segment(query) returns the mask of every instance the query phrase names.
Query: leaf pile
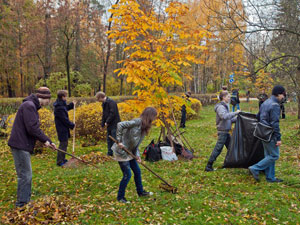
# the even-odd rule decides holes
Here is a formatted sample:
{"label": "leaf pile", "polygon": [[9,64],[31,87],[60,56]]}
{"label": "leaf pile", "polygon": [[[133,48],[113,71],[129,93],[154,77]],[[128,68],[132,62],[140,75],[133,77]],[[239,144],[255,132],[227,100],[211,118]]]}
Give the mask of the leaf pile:
{"label": "leaf pile", "polygon": [[77,203],[73,202],[69,199],[65,197],[49,196],[44,197],[44,198],[31,202],[25,206],[20,211],[20,208],[15,209],[6,213],[2,218],[2,222],[0,223],[7,224],[56,224],[64,222],[70,222],[74,223],[75,220],[77,220],[79,214],[86,212],[82,207],[82,206]]}
{"label": "leaf pile", "polygon": [[80,157],[83,160],[87,162],[94,163],[92,164],[103,163],[108,161],[112,161],[111,157],[108,156],[102,152],[92,152],[89,154],[87,154]]}

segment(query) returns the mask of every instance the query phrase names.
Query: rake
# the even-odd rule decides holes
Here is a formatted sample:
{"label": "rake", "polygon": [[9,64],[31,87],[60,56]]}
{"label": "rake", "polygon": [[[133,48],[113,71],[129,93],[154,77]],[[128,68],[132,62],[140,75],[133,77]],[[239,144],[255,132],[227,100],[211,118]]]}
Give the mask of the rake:
{"label": "rake", "polygon": [[[177,188],[171,185],[165,180],[160,176],[148,167],[148,166],[141,162],[138,163],[140,164],[153,174],[163,182],[163,183],[160,184],[159,187],[165,190],[174,194],[177,192]],[[126,152],[132,157],[137,160],[139,159],[131,152],[126,148],[124,147],[121,148]],[[116,139],[111,136],[108,137],[113,140],[116,144],[120,144],[119,143]]]}

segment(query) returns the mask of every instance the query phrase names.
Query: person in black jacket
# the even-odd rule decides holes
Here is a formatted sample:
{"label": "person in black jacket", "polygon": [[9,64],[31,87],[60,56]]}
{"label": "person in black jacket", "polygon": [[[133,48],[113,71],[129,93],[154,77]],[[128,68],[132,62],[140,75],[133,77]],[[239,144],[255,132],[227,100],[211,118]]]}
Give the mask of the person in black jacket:
{"label": "person in black jacket", "polygon": [[107,140],[108,150],[107,155],[109,156],[113,156],[113,152],[111,148],[114,143],[113,142],[109,137],[109,135],[110,135],[115,138],[116,138],[117,123],[121,121],[120,118],[118,108],[116,102],[106,96],[104,92],[97,92],[96,95],[96,99],[100,102],[102,102],[102,110],[103,108],[101,127],[106,127],[107,129]]}
{"label": "person in black jacket", "polygon": [[36,140],[38,140],[43,143],[48,147],[56,148],[55,144],[48,138],[40,128],[40,124],[38,111],[41,107],[49,104],[51,96],[50,90],[46,87],[40,87],[36,94],[32,94],[24,99],[16,114],[9,140],[8,139],[8,144],[11,148],[14,160],[15,167],[18,179],[17,196],[16,206],[21,207],[28,203],[31,197],[32,179],[32,172],[30,156],[33,152]]}
{"label": "person in black jacket", "polygon": [[[185,128],[186,116],[186,105],[184,105],[186,104],[182,105],[181,112],[181,117],[180,128]],[[191,96],[191,92],[189,91],[184,94],[186,95],[182,97],[185,98],[186,101],[190,101],[189,98]]]}
{"label": "person in black jacket", "polygon": [[[74,102],[71,102],[68,106],[66,103],[67,94],[69,94],[64,90],[60,90],[57,94],[57,99],[55,103],[53,104],[54,108],[55,123],[59,142],[60,142],[59,147],[59,149],[66,151],[67,151],[68,144],[68,140],[70,137],[70,129],[73,129],[75,126],[75,124],[69,120],[68,111],[72,109],[74,109]],[[65,153],[59,152],[58,150],[57,155],[57,162],[56,162],[58,166],[63,166],[67,161],[65,158]]]}

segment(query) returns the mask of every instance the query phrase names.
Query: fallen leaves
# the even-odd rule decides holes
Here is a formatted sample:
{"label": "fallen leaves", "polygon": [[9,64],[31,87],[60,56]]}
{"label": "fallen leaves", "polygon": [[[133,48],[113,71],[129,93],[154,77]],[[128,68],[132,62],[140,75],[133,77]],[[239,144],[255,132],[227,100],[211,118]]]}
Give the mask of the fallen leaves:
{"label": "fallen leaves", "polygon": [[22,208],[17,208],[7,212],[2,217],[2,223],[5,224],[55,224],[67,222],[72,222],[73,225],[80,214],[85,212],[81,205],[65,197],[49,196],[44,197],[31,202]]}

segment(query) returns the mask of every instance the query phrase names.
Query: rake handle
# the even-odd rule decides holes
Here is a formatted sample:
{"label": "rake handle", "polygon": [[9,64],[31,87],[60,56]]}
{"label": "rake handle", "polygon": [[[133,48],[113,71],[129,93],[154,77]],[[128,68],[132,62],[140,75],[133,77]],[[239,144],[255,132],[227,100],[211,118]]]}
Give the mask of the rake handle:
{"label": "rake handle", "polygon": [[58,151],[73,157],[74,158],[82,162],[83,163],[94,167],[99,169],[101,168],[91,163],[85,161],[76,156],[65,151],[57,148],[49,147],[50,149]]}
{"label": "rake handle", "polygon": [[[171,187],[174,187],[171,185],[165,180],[151,169],[148,166],[141,162],[138,163],[140,164],[152,173],[158,178],[162,181],[167,185]],[[126,152],[132,157],[136,160],[138,160],[138,158],[131,152],[126,148],[124,147],[121,148]],[[116,144],[120,144],[119,143],[116,139],[109,135],[109,138],[113,140]]]}

